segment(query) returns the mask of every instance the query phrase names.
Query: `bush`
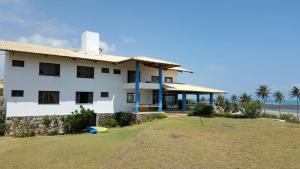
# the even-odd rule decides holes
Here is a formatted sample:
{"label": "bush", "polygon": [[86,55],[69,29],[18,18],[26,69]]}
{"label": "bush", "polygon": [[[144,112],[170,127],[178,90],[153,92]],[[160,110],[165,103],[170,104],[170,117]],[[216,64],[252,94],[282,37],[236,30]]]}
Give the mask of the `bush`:
{"label": "bush", "polygon": [[47,128],[49,128],[51,124],[51,120],[49,116],[47,115],[43,117],[42,122]]}
{"label": "bush", "polygon": [[134,123],[136,119],[136,115],[132,113],[118,112],[114,114],[114,118],[118,123],[121,127],[126,126],[128,126]]}
{"label": "bush", "polygon": [[141,114],[137,116],[137,118],[136,122],[139,124],[143,122],[150,122],[154,120],[159,119],[167,118],[167,115],[164,113],[149,113],[147,114]]}
{"label": "bush", "polygon": [[187,115],[191,116],[197,116],[212,117],[214,113],[214,109],[213,106],[201,103],[197,104],[195,108],[192,112]]}
{"label": "bush", "polygon": [[298,117],[296,117],[292,114],[288,113],[286,114],[281,114],[279,115],[279,119],[284,120],[288,122],[295,123],[300,123],[300,121],[296,118]]}
{"label": "bush", "polygon": [[80,133],[85,129],[86,129],[91,126],[94,126],[96,121],[96,115],[94,111],[89,109],[86,109],[81,106],[80,107],[80,111],[77,111],[77,110],[70,115],[65,116],[67,117],[62,117],[61,119],[63,122],[64,133],[71,134]]}
{"label": "bush", "polygon": [[118,126],[118,122],[117,121],[114,117],[115,116],[110,116],[106,117],[103,123],[104,124],[100,124],[103,126],[108,128],[113,127],[117,127]]}
{"label": "bush", "polygon": [[278,119],[278,116],[276,114],[268,113],[261,113],[259,117],[262,118],[269,118]]}
{"label": "bush", "polygon": [[242,108],[243,106],[243,110],[242,112],[245,117],[250,118],[255,118],[259,117],[259,116],[261,112],[262,106],[260,102],[256,101],[250,101],[252,102],[247,102],[243,103]]}
{"label": "bush", "polygon": [[3,110],[1,108],[0,111],[0,136],[3,136],[5,133],[5,114]]}

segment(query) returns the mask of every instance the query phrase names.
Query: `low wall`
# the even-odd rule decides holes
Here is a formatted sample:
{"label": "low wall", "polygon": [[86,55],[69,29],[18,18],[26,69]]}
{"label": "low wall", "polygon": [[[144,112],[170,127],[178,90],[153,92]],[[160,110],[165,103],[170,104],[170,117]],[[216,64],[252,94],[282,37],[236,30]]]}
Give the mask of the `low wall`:
{"label": "low wall", "polygon": [[53,135],[64,134],[63,129],[63,123],[60,119],[60,116],[47,116],[48,117],[50,117],[47,119],[46,116],[39,116],[34,117],[33,116],[29,116],[25,117],[10,117],[6,118],[5,129],[6,127],[5,136],[26,137],[38,135]]}

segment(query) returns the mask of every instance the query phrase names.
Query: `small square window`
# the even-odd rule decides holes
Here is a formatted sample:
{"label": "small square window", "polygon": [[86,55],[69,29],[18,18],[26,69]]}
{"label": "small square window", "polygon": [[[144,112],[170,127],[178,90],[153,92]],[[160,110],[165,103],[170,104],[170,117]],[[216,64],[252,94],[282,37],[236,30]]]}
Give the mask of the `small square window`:
{"label": "small square window", "polygon": [[12,60],[12,66],[15,67],[24,67],[24,61],[18,60]]}
{"label": "small square window", "polygon": [[11,92],[11,96],[14,97],[23,97],[24,95],[24,91],[22,90],[12,90]]}
{"label": "small square window", "polygon": [[159,76],[151,76],[151,82],[154,83],[159,83]]}
{"label": "small square window", "polygon": [[104,98],[108,98],[109,96],[109,92],[101,92],[101,97]]}
{"label": "small square window", "polygon": [[94,67],[93,67],[77,66],[77,78],[88,78],[93,79],[94,77]]}
{"label": "small square window", "polygon": [[165,83],[173,83],[173,78],[171,77],[165,77]]}
{"label": "small square window", "polygon": [[102,73],[109,73],[109,68],[102,68]]}
{"label": "small square window", "polygon": [[127,93],[127,103],[134,103],[134,93]]}
{"label": "small square window", "polygon": [[114,74],[121,74],[121,70],[119,69],[114,69]]}

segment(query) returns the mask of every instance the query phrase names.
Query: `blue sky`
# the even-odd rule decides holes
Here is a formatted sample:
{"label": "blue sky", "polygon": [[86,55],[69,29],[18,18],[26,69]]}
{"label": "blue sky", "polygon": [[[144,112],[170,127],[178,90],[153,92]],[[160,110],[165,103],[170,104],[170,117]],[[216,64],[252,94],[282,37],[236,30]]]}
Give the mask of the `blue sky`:
{"label": "blue sky", "polygon": [[[180,80],[188,83],[224,89],[232,93],[248,92],[253,93],[259,84],[267,84],[274,90],[288,91],[294,85],[300,86],[299,70],[300,56],[300,1],[293,0],[285,1],[280,0],[264,1],[247,0],[243,1],[238,0],[182,1],[160,0],[96,1],[97,0],[64,2],[60,0],[45,1],[17,0],[0,0],[0,39],[18,41],[30,43],[39,43],[52,46],[74,48],[80,48],[80,33],[86,30],[100,32],[101,46],[109,53],[128,56],[144,55],[174,61],[180,63],[185,67],[193,70],[195,74],[182,74]],[[4,73],[0,71],[0,77]]]}

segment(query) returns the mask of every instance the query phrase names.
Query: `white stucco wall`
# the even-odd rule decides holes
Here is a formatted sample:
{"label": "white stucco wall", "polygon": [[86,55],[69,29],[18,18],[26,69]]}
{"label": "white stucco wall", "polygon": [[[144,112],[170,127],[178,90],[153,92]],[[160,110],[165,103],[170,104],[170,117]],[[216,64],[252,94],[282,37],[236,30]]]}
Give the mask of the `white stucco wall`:
{"label": "white stucco wall", "polygon": [[[121,111],[133,111],[134,107],[133,103],[127,103],[127,94],[128,90],[124,90],[122,86],[127,83],[127,70],[135,70],[135,63],[129,63],[118,65],[114,65],[109,63],[88,61],[89,60],[73,60],[69,58],[51,56],[47,56],[14,52],[14,53],[7,53],[5,59],[5,67],[4,78],[5,84],[4,93],[7,117],[18,116],[23,116],[58,115],[65,115],[79,108],[80,105],[75,103],[76,91],[85,91],[94,93],[94,100],[93,104],[82,104],[86,108],[93,109],[97,113],[111,113]],[[60,91],[60,103],[57,105],[44,105],[38,104],[38,91]],[[39,76],[39,62],[54,63],[60,64],[60,77],[44,76]],[[77,66],[90,66],[95,68],[95,78],[93,79],[77,78]],[[151,75],[157,75],[159,70],[141,65],[141,81],[151,81]],[[152,104],[152,90],[141,90],[141,104]],[[25,61],[25,67],[11,67],[11,61],[13,59]],[[24,97],[11,97],[11,90],[24,90]],[[173,77],[174,81],[177,81],[177,71],[163,71],[163,75]],[[101,73],[101,67],[110,67],[110,73],[108,74]],[[109,98],[100,98],[100,92],[109,92]],[[113,74],[113,69],[116,68],[121,69],[121,75]]]}

